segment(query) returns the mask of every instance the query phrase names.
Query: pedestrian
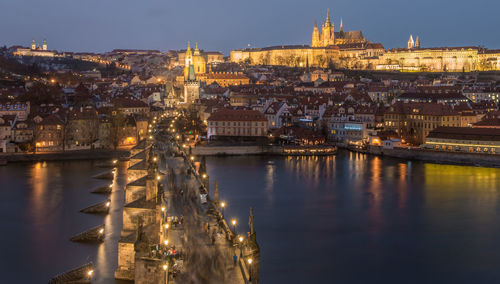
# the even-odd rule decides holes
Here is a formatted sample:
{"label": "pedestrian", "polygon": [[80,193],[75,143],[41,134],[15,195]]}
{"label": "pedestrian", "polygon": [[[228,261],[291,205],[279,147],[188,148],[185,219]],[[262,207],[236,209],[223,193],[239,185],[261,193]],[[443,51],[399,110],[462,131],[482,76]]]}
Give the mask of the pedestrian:
{"label": "pedestrian", "polygon": [[236,253],[234,253],[233,258],[234,266],[236,266],[237,261],[238,257],[237,257]]}

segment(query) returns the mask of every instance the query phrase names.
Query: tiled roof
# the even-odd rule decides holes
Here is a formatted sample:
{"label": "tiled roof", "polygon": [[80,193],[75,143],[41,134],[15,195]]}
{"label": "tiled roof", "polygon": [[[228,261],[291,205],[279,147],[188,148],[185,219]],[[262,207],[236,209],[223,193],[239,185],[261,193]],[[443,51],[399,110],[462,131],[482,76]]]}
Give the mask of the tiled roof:
{"label": "tiled roof", "polygon": [[492,128],[480,128],[458,127],[438,127],[430,132],[427,138],[447,139],[464,140],[492,141],[500,141],[500,129]]}

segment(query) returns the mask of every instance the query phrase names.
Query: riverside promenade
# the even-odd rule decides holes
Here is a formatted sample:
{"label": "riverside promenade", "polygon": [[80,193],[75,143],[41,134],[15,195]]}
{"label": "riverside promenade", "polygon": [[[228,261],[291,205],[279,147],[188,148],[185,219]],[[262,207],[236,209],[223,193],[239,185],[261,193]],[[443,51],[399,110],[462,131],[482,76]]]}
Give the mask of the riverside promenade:
{"label": "riverside promenade", "polygon": [[168,127],[169,120],[162,118],[151,121],[150,126],[152,135],[132,149],[128,176],[129,182],[125,190],[126,199],[124,209],[122,237],[119,242],[118,267],[115,273],[115,279],[132,280],[137,283],[258,283],[258,276],[260,255],[253,226],[253,214],[250,209],[249,224],[249,232],[245,235],[236,235],[224,219],[217,198],[217,190],[209,194],[209,178],[206,173],[206,168],[195,156],[188,156],[179,145],[177,140]]}

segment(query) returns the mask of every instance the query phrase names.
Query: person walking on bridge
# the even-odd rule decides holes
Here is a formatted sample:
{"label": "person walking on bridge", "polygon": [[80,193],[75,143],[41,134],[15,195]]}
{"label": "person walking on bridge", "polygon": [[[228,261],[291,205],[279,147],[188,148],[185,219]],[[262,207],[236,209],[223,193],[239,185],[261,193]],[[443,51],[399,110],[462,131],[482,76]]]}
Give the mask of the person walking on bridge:
{"label": "person walking on bridge", "polygon": [[236,267],[237,262],[238,258],[236,254],[236,252],[234,252],[233,258],[234,266]]}

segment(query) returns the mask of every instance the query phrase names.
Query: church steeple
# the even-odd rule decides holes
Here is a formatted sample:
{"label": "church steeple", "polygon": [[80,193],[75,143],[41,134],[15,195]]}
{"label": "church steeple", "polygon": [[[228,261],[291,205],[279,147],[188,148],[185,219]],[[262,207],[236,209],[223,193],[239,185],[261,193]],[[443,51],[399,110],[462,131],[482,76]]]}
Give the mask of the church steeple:
{"label": "church steeple", "polygon": [[190,47],[190,43],[188,40],[188,46],[186,52],[186,58],[188,55],[192,55],[192,52]]}
{"label": "church steeple", "polygon": [[326,24],[329,26],[331,22],[330,19],[329,7],[328,9],[327,7],[327,11]]}
{"label": "church steeple", "polygon": [[418,34],[415,41],[415,48],[420,48],[420,40]]}
{"label": "church steeple", "polygon": [[45,39],[43,40],[42,49],[45,51],[48,49],[46,40]]}
{"label": "church steeple", "polygon": [[34,50],[36,49],[36,43],[34,39],[32,40],[31,49]]}
{"label": "church steeple", "polygon": [[343,32],[343,21],[341,17],[340,24],[340,32]]}
{"label": "church steeple", "polygon": [[411,49],[415,47],[415,43],[412,35],[410,35],[410,37],[408,41],[408,49]]}
{"label": "church steeple", "polygon": [[200,52],[198,48],[198,44],[196,41],[196,46],[194,52],[194,54],[195,56],[200,55]]}

